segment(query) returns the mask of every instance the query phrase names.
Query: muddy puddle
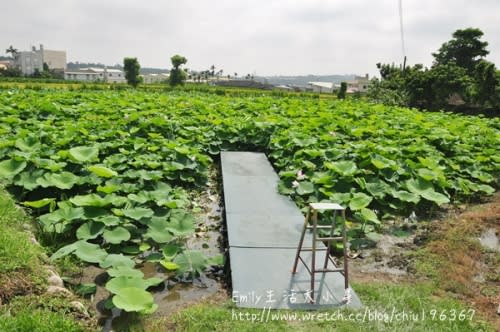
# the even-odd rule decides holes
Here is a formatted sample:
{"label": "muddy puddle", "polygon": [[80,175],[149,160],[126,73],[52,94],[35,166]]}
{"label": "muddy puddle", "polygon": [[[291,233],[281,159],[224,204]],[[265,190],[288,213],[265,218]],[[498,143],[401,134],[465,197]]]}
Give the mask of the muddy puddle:
{"label": "muddy puddle", "polygon": [[494,228],[489,228],[482,233],[479,239],[479,241],[483,247],[484,247],[490,250],[500,252],[500,243],[499,236]]}

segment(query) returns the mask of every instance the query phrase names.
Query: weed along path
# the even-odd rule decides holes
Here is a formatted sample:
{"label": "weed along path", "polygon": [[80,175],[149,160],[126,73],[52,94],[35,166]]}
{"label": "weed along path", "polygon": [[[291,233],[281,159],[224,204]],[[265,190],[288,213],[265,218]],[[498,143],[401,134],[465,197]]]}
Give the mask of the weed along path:
{"label": "weed along path", "polygon": [[[239,307],[250,308],[265,308],[314,309],[344,306],[344,277],[339,273],[320,274],[316,278],[315,290],[316,304],[310,304],[310,277],[304,266],[300,266],[296,274],[291,273],[292,267],[304,220],[303,215],[295,204],[288,198],[279,194],[277,190],[278,177],[264,154],[247,152],[221,152],[221,158],[231,272],[233,299]],[[361,302],[353,291],[349,307],[361,307]],[[322,262],[325,252],[317,252],[317,259]],[[311,240],[306,238],[304,243],[311,243]],[[303,253],[307,262],[310,257]]]}

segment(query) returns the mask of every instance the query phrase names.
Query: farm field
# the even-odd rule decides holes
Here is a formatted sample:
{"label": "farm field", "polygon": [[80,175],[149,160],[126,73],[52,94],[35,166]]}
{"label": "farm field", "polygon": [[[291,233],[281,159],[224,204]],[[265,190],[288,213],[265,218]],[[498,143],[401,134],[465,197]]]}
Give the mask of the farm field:
{"label": "farm field", "polygon": [[236,96],[190,91],[155,92],[126,90],[121,91],[25,89],[2,89],[0,95],[0,182],[20,204],[31,210],[41,234],[55,239],[50,248],[51,260],[57,261],[71,255],[84,262],[105,268],[110,277],[105,287],[112,295],[108,304],[129,312],[152,313],[158,308],[149,290],[165,280],[145,277],[137,266],[146,261],[158,264],[177,277],[189,277],[203,272],[209,265],[222,265],[222,256],[205,256],[203,251],[186,249],[183,242],[195,233],[193,197],[207,186],[209,170],[218,163],[218,153],[222,150],[261,151],[266,153],[280,176],[279,192],[290,196],[302,208],[309,202],[328,200],[339,202],[349,208],[349,234],[352,249],[362,246],[363,240],[381,230],[387,221],[402,218],[423,218],[445,207],[466,202],[495,193],[500,185],[500,120],[440,113],[427,113],[402,108],[368,104],[360,100],[337,101],[305,97],[263,95]]}

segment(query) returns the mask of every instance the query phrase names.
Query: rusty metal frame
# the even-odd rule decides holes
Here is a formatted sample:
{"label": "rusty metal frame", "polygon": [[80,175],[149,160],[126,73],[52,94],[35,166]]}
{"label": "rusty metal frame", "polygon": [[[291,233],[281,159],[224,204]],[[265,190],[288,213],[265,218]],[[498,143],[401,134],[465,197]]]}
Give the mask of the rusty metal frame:
{"label": "rusty metal frame", "polygon": [[[310,203],[305,218],[304,223],[293,266],[292,273],[296,274],[299,260],[303,263],[311,277],[311,303],[315,303],[314,296],[315,273],[340,272],[344,277],[344,283],[345,289],[348,289],[348,270],[347,243],[346,224],[345,209],[340,207],[326,208],[322,210],[333,210],[333,220],[331,225],[318,225],[318,210],[314,208],[314,203]],[[332,247],[332,242],[342,240],[343,246],[343,258],[344,260],[342,268],[337,268],[335,262],[330,254]],[[303,248],[303,243],[307,229],[312,229],[312,249]],[[326,251],[323,268],[316,268],[316,251]],[[342,227],[341,236],[335,238],[334,233],[337,226],[336,220],[339,209],[341,211]],[[301,251],[311,251],[312,259],[311,266],[308,265],[301,256]],[[318,237],[318,229],[326,229],[330,231],[328,237]],[[326,248],[317,248],[317,242],[327,242]],[[333,269],[328,268],[329,261],[334,265]]]}

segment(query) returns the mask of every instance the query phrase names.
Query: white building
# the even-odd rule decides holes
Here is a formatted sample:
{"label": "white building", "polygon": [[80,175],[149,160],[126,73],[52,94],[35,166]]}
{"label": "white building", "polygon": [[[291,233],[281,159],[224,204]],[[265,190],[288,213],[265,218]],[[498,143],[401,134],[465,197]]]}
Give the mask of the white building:
{"label": "white building", "polygon": [[43,64],[46,63],[49,69],[63,72],[66,68],[66,52],[64,51],[45,50],[41,43],[39,51],[33,46],[31,51],[24,51],[18,52],[14,54],[14,66],[18,67],[24,75],[30,75],[34,74],[37,70],[42,73],[43,69]]}
{"label": "white building", "polygon": [[169,75],[164,73],[154,73],[150,74],[145,74],[140,76],[143,78],[143,83],[148,84],[157,83],[161,83],[166,81],[169,79]]}
{"label": "white building", "polygon": [[358,92],[363,93],[367,91],[370,83],[368,74],[364,75],[366,76],[355,76],[354,80],[350,81],[347,82],[347,93],[354,93]]}
{"label": "white building", "polygon": [[126,79],[123,71],[118,69],[98,68],[83,68],[76,70],[66,71],[64,75],[65,79],[68,80],[83,81],[96,82],[121,83],[126,83]]}
{"label": "white building", "polygon": [[40,45],[41,51],[42,49],[43,63],[47,64],[49,69],[54,70],[60,70],[61,72],[65,71],[67,67],[66,52],[67,51],[47,50],[43,49],[43,45]]}
{"label": "white building", "polygon": [[308,86],[313,92],[324,93],[332,93],[340,88],[340,85],[332,83],[333,82],[308,82]]}

